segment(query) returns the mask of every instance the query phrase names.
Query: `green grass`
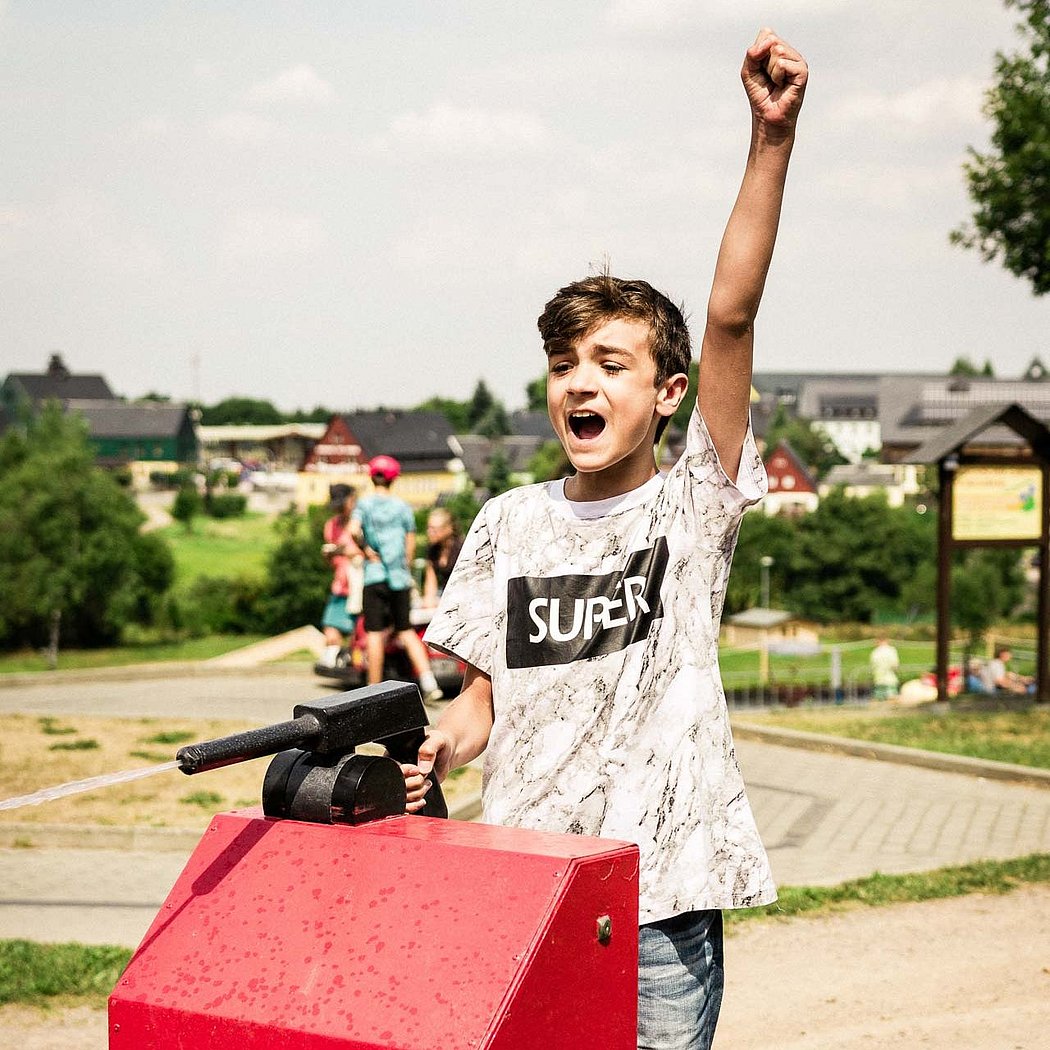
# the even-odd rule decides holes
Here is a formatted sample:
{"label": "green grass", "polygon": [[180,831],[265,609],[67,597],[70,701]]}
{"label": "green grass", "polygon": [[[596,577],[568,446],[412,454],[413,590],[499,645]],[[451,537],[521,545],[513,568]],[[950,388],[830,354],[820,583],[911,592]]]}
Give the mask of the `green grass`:
{"label": "green grass", "polygon": [[120,947],[73,944],[42,945],[22,940],[0,941],[0,1003],[22,1003],[40,1005],[57,999],[66,1004],[85,1003],[101,1008],[130,958],[131,951]]}
{"label": "green grass", "polygon": [[[771,652],[769,657],[770,683],[827,684],[830,678],[831,646],[839,644],[843,683],[871,683],[869,656],[875,644],[874,640],[833,642],[829,633],[822,638],[823,650],[814,656],[781,655]],[[733,649],[722,647],[719,653],[719,662],[724,683],[727,688],[754,686],[758,684],[760,655],[757,649]],[[935,642],[929,641],[893,640],[900,659],[899,680],[904,681],[933,670],[936,662]],[[1034,669],[1034,640],[1031,645],[1019,646],[1011,667],[1021,673],[1032,673]],[[964,653],[963,645],[957,641],[950,646],[950,660],[952,664],[961,664]]]}
{"label": "green grass", "polygon": [[[826,650],[814,656],[804,656],[769,654],[770,682],[817,684],[829,682],[831,657],[830,652]],[[726,688],[740,687],[757,684],[759,679],[759,654],[757,650],[730,649],[722,648],[718,657]],[[895,642],[901,662],[900,680],[916,677],[932,669],[935,663],[935,647],[932,642]],[[843,643],[840,649],[843,682],[871,683],[871,676],[868,659],[875,642],[854,643]],[[961,650],[952,649],[952,661],[960,660]]]}
{"label": "green grass", "polygon": [[1004,894],[1023,885],[1050,882],[1050,854],[1034,854],[1025,857],[1002,861],[983,861],[926,872],[895,875],[876,874],[829,887],[780,887],[778,902],[759,908],[726,911],[726,918],[732,923],[754,920],[826,915],[857,907],[871,907],[957,897],[975,893]]}
{"label": "green grass", "polygon": [[[83,650],[60,650],[58,664],[60,670],[102,668],[152,662],[177,661],[191,661],[207,659],[262,640],[263,635],[212,635],[208,637],[171,641],[138,642],[118,647]],[[0,655],[0,674],[47,671],[47,662],[43,655],[30,650]]]}
{"label": "green grass", "polygon": [[189,532],[179,523],[158,531],[171,546],[176,566],[175,593],[183,593],[201,576],[221,577],[244,576],[260,578],[264,576],[267,556],[278,540],[272,516],[250,513],[241,518],[218,520],[199,518],[194,521],[194,532]]}
{"label": "green grass", "polygon": [[[974,893],[1003,894],[1025,885],[1050,882],[1050,854],[1037,854],[1013,860],[980,862],[923,873],[896,875],[877,874],[831,887],[781,887],[778,903],[761,908],[725,912],[731,927],[741,922],[830,915],[855,907],[878,907],[904,903],[956,897]],[[33,1005],[57,1004],[68,1005],[81,1004],[101,1008],[133,953],[125,948],[74,944],[42,945],[21,940],[0,941],[0,1003],[18,1002]]]}
{"label": "green grass", "polygon": [[764,724],[861,740],[1050,769],[1050,708],[1044,705],[1026,705],[1016,710],[977,710],[951,709],[941,712],[917,711],[889,715],[869,708],[867,714],[841,709],[800,709],[771,711],[754,719]]}
{"label": "green grass", "polygon": [[217,792],[205,790],[201,790],[189,794],[181,798],[180,802],[189,805],[198,806],[203,809],[208,810],[220,805],[223,801],[223,796]]}

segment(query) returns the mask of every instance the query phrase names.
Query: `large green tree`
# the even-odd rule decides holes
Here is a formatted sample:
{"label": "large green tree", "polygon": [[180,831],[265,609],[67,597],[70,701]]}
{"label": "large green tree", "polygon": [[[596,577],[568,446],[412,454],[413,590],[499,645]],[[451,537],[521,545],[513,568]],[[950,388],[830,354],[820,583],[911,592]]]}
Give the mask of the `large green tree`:
{"label": "large green tree", "polygon": [[912,507],[890,508],[882,495],[853,500],[837,489],[823,498],[817,510],[798,519],[768,518],[756,511],[744,517],[727,594],[727,611],[734,612],[757,603],[760,583],[760,558],[764,555],[774,558],[770,571],[770,604],[819,622],[870,622],[882,616],[904,617],[931,612],[936,589],[930,585],[923,596],[912,589],[912,581],[921,577],[931,579],[935,555],[935,515],[918,515]]}
{"label": "large green tree", "polygon": [[1023,18],[1017,27],[1023,39],[1023,48],[1012,54],[996,54],[996,82],[986,97],[985,112],[993,124],[990,149],[984,153],[970,149],[970,160],[964,166],[969,192],[975,206],[971,222],[951,232],[952,242],[978,250],[986,260],[998,260],[1008,271],[1029,281],[1037,296],[1050,291],[1050,0],[1003,0],[1008,7],[1017,8]]}
{"label": "large green tree", "polygon": [[150,619],[157,600],[170,587],[175,566],[169,547],[157,536],[140,532],[143,515],[113,477],[95,466],[83,421],[66,415],[53,403],[22,427],[9,430],[0,444],[0,618],[0,644],[8,646],[46,644],[54,660],[60,641],[88,645],[116,642],[127,623]]}

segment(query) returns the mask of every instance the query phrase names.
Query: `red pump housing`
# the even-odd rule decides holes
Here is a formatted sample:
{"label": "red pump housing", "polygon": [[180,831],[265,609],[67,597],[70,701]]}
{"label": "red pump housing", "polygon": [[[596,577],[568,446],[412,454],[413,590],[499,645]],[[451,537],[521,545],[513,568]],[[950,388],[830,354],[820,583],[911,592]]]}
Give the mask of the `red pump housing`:
{"label": "red pump housing", "polygon": [[404,815],[356,826],[319,824],[269,818],[254,808],[215,817],[110,997],[110,1050],[200,1050],[221,1045],[247,1050],[357,1050],[382,1047],[412,1050],[635,1050],[637,1013],[638,847],[605,839],[558,835]]}

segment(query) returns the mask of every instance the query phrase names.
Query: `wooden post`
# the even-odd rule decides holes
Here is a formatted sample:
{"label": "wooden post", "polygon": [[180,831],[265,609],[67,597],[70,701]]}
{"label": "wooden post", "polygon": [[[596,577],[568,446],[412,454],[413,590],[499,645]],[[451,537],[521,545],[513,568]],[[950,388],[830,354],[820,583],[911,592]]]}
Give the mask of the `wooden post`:
{"label": "wooden post", "polygon": [[952,535],[952,498],[954,470],[946,467],[944,459],[938,463],[939,485],[938,551],[936,675],[937,679],[938,701],[948,701],[949,653],[951,624],[950,619],[951,569],[953,544]]}
{"label": "wooden post", "polygon": [[1041,464],[1042,476],[1042,525],[1039,552],[1039,573],[1037,603],[1036,676],[1036,699],[1040,702],[1050,702],[1050,630],[1050,462],[1043,460]]}

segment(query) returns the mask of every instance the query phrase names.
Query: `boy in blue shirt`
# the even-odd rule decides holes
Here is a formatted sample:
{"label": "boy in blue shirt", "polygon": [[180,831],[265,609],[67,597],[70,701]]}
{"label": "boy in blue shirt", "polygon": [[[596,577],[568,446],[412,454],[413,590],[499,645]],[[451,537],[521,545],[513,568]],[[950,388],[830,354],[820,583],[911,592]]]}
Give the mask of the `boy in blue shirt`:
{"label": "boy in blue shirt", "polygon": [[412,663],[424,699],[432,702],[441,699],[443,694],[432,671],[427,651],[412,626],[410,618],[413,581],[411,568],[415,552],[416,539],[414,514],[407,503],[391,494],[390,487],[402,470],[397,460],[387,455],[378,455],[369,461],[369,472],[375,488],[374,494],[359,501],[354,509],[351,521],[355,535],[365,554],[362,608],[367,635],[368,683],[374,684],[382,681],[387,631],[393,630]]}

